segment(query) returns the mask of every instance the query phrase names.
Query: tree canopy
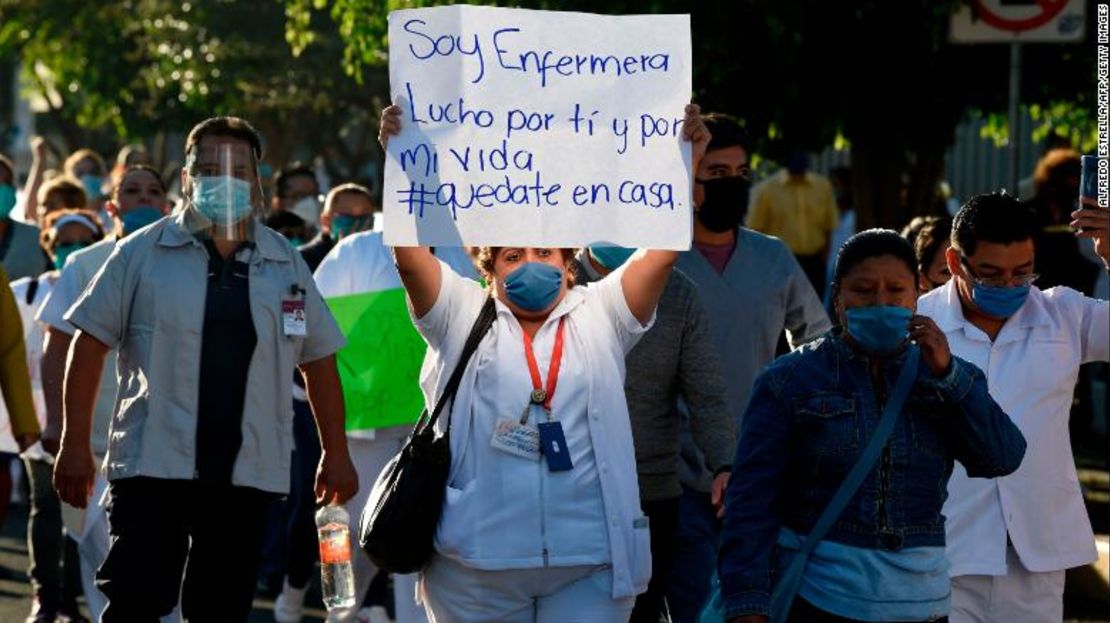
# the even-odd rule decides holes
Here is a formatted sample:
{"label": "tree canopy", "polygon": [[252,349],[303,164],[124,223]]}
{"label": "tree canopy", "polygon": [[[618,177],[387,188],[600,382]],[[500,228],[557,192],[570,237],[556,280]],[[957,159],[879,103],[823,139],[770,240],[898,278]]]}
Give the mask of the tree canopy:
{"label": "tree canopy", "polygon": [[[388,11],[444,3],[425,0],[125,0],[105,4],[70,0],[0,0],[0,56],[19,57],[25,89],[45,99],[57,128],[74,148],[91,129],[118,139],[145,138],[170,129],[180,131],[210,114],[240,114],[256,122],[266,135],[275,164],[302,146],[353,172],[374,158],[377,111],[389,95],[386,80]],[[604,5],[607,13],[690,13],[692,17],[695,98],[705,110],[725,111],[740,118],[755,138],[761,156],[776,160],[792,149],[818,149],[833,143],[851,145],[859,225],[898,225],[911,214],[927,210],[957,124],[974,110],[988,116],[994,137],[1005,140],[1008,52],[1006,45],[953,45],[948,42],[948,18],[962,0],[853,0],[851,4],[805,0],[704,0],[694,3],[671,0],[615,0]],[[1024,54],[1022,99],[1037,123],[1037,139],[1050,132],[1066,136],[1078,147],[1091,148],[1094,135],[1094,45],[1028,45]],[[597,11],[596,3],[579,0],[524,0],[510,4],[527,8]],[[1088,15],[1088,43],[1094,39],[1094,18]]]}

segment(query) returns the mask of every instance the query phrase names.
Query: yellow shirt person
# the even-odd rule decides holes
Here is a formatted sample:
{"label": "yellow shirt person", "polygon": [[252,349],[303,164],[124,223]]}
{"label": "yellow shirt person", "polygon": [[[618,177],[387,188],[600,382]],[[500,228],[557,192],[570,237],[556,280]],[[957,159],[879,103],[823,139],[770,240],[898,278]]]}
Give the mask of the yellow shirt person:
{"label": "yellow shirt person", "polygon": [[35,413],[32,397],[21,318],[11,289],[7,273],[0,266],[0,387],[10,420],[12,433],[21,450],[34,443],[41,432]]}
{"label": "yellow shirt person", "polygon": [[784,169],[754,188],[747,223],[749,228],[780,238],[796,256],[809,256],[824,253],[831,233],[839,225],[839,214],[831,185],[826,177],[810,172],[793,175]]}

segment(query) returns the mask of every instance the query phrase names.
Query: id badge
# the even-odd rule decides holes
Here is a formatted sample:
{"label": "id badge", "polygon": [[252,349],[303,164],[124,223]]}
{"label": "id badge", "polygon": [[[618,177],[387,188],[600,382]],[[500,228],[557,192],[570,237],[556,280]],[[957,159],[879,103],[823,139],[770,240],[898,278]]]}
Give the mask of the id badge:
{"label": "id badge", "polygon": [[514,418],[507,418],[497,421],[491,440],[491,447],[512,455],[531,460],[538,460],[540,455],[540,435],[537,430],[529,426],[520,424],[519,420]]}
{"label": "id badge", "polygon": [[572,462],[566,442],[561,422],[554,421],[538,423],[538,434],[543,454],[551,472],[570,471],[573,467]]}
{"label": "id badge", "polygon": [[298,299],[285,299],[282,303],[282,311],[284,335],[291,337],[304,337],[307,333],[307,328],[305,314],[305,304],[304,300]]}

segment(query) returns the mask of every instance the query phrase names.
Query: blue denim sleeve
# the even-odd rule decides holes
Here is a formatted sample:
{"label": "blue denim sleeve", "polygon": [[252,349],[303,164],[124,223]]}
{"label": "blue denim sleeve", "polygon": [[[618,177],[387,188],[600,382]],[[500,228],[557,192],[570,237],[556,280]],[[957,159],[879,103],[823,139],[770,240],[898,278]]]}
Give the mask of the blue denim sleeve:
{"label": "blue denim sleeve", "polygon": [[782,521],[781,502],[783,482],[790,459],[788,439],[793,416],[785,407],[773,371],[764,372],[757,380],[742,423],[737,452],[725,499],[726,511],[723,522],[718,564],[722,598],[727,619],[748,614],[768,614],[771,591],[774,546]]}
{"label": "blue denim sleeve", "polygon": [[941,378],[924,378],[924,384],[934,389],[950,410],[951,439],[953,457],[962,463],[971,477],[993,478],[1008,475],[1019,467],[1024,456],[1026,442],[1021,432],[989,394],[986,377],[980,369],[973,364],[953,356],[950,370]]}

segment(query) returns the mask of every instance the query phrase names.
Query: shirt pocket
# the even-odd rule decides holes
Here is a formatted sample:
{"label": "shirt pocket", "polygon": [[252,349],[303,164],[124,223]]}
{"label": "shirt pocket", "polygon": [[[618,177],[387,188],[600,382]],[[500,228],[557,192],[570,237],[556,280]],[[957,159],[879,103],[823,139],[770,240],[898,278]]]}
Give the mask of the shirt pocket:
{"label": "shirt pocket", "polygon": [[854,396],[833,392],[818,392],[794,399],[794,406],[802,450],[825,456],[845,454],[856,452],[860,446],[860,416],[858,408],[858,402]]}

